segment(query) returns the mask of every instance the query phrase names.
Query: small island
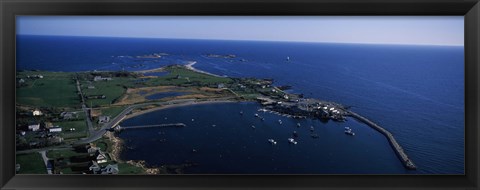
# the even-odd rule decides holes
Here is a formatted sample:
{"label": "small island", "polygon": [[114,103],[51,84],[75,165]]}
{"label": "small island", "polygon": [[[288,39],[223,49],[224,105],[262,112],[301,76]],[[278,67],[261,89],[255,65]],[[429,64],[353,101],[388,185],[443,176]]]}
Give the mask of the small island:
{"label": "small island", "polygon": [[[273,79],[241,78],[219,76],[194,69],[195,60],[185,65],[172,65],[144,71],[112,71],[70,72],[28,71],[17,72],[17,145],[17,173],[28,173],[79,174],[85,173],[102,174],[145,174],[182,173],[183,169],[194,166],[195,162],[178,165],[166,165],[154,168],[147,167],[144,161],[121,160],[118,155],[122,150],[122,140],[115,136],[116,132],[123,130],[119,125],[123,120],[153,111],[180,106],[245,101],[259,102],[263,110],[295,118],[313,118],[325,121],[343,122],[348,117],[354,118],[378,131],[386,137],[402,162],[407,169],[417,169],[390,132],[368,119],[338,103],[303,97],[304,95],[284,92],[292,86],[275,86]],[[226,55],[206,54],[210,58],[235,58],[235,55]],[[159,58],[166,54],[152,54],[137,57],[144,58]],[[182,124],[158,124],[165,127],[171,126],[182,127]],[[156,76],[148,74],[166,72],[165,76]],[[354,135],[351,130],[346,130],[345,134]]]}

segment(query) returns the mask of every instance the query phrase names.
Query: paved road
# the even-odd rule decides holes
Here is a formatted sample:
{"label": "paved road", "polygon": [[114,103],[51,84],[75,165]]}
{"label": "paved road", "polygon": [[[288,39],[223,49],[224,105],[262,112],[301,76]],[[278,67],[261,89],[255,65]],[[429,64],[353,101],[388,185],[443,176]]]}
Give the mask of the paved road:
{"label": "paved road", "polygon": [[84,96],[83,95],[78,78],[76,78],[76,84],[77,90],[81,97],[82,110],[85,112],[86,117],[86,121],[89,134],[89,136],[90,136],[95,133],[95,132],[91,119],[89,111],[90,108],[87,107]]}
{"label": "paved road", "polygon": [[[152,102],[133,105],[130,106],[124,109],[124,110],[108,123],[104,125],[101,129],[96,131],[91,134],[88,138],[82,139],[74,143],[74,145],[83,144],[89,143],[99,139],[107,132],[107,130],[119,124],[126,116],[128,114],[134,109],[150,105],[157,105],[161,106],[168,105],[173,105],[180,104],[185,105],[194,104],[198,101],[203,102],[195,99],[181,99],[179,100],[175,100],[164,102]],[[217,99],[212,99],[207,101],[223,101],[231,99],[232,98],[219,98]]]}
{"label": "paved road", "polygon": [[37,152],[41,154],[46,168],[47,168],[47,172],[48,174],[52,174],[52,172],[49,168],[48,170],[48,157],[46,155],[46,150],[42,150],[42,151]]}

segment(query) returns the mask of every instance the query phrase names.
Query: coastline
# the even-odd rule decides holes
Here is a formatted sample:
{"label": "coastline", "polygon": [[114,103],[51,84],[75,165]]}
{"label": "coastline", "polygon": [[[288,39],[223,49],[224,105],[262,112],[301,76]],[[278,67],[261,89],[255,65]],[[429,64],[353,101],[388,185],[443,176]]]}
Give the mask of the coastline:
{"label": "coastline", "polygon": [[118,137],[114,135],[116,134],[109,132],[111,133],[106,133],[105,136],[111,143],[112,141],[112,152],[110,153],[111,159],[119,163],[125,163],[130,164],[136,167],[142,168],[145,172],[147,174],[160,174],[160,168],[151,167],[147,167],[144,160],[141,160],[137,161],[131,160],[125,161],[120,158],[120,154],[122,150],[124,142],[123,139],[122,139]]}
{"label": "coastline", "polygon": [[217,77],[226,78],[226,76],[222,76],[214,74],[201,70],[194,68],[193,65],[194,65],[198,62],[194,61],[190,61],[189,63],[184,66],[188,69],[196,72],[205,74]]}
{"label": "coastline", "polygon": [[144,114],[159,110],[172,108],[188,106],[197,105],[209,104],[226,103],[243,102],[245,101],[229,100],[208,100],[204,101],[199,101],[189,102],[181,104],[173,104],[162,106],[158,106],[139,111],[133,112],[125,117],[123,120],[128,119]]}
{"label": "coastline", "polygon": [[[112,132],[106,132],[105,137],[112,143],[112,147],[111,158],[115,161],[121,163],[126,163],[141,168],[148,174],[158,174],[167,173],[160,167],[148,167],[145,160],[131,160],[125,161],[120,158],[121,153],[123,148],[124,140],[117,136]],[[192,103],[174,104],[149,108],[145,110],[135,112],[126,116],[123,120],[129,119],[144,114],[165,109],[175,108],[180,107],[196,105],[214,104],[225,103],[230,103],[241,102],[243,101],[223,100],[217,100],[219,101],[211,100],[195,102]],[[182,165],[181,167],[186,167]]]}

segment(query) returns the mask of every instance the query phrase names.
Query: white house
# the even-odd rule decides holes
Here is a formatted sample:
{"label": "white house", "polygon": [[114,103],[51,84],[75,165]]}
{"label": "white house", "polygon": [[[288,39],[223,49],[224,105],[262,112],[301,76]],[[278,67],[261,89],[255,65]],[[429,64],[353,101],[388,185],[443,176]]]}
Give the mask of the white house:
{"label": "white house", "polygon": [[40,128],[40,124],[36,124],[32,125],[29,125],[28,128],[29,130],[34,131],[38,131]]}
{"label": "white house", "polygon": [[58,127],[59,128],[50,128],[49,131],[50,133],[55,132],[62,132],[62,128]]}
{"label": "white house", "polygon": [[106,155],[102,152],[99,150],[96,152],[96,159],[97,163],[106,163],[107,161]]}
{"label": "white house", "polygon": [[44,114],[39,110],[34,110],[32,113],[33,116],[40,116]]}
{"label": "white house", "polygon": [[94,79],[94,81],[109,81],[113,79],[109,77],[105,78],[101,77],[103,76],[95,76]]}

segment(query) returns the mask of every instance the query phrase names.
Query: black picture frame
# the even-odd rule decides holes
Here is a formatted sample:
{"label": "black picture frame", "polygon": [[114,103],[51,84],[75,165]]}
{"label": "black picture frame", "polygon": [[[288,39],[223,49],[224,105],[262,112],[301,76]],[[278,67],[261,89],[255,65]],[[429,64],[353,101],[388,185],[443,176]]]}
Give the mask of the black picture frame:
{"label": "black picture frame", "polygon": [[[207,0],[203,1],[187,0],[106,0],[102,1],[86,0],[70,0],[66,1],[52,0],[0,0],[0,43],[0,56],[1,60],[0,69],[0,151],[0,189],[166,189],[222,189],[226,188],[245,189],[349,189],[353,188],[364,189],[423,189],[427,188],[438,189],[479,189],[479,114],[480,103],[479,99],[480,71],[479,67],[480,43],[480,4],[478,0],[320,0],[279,0],[275,1],[265,0]],[[134,176],[126,175],[103,176],[93,175],[15,175],[15,25],[16,15],[464,15],[465,19],[465,165],[465,175],[271,175],[145,175]]]}

